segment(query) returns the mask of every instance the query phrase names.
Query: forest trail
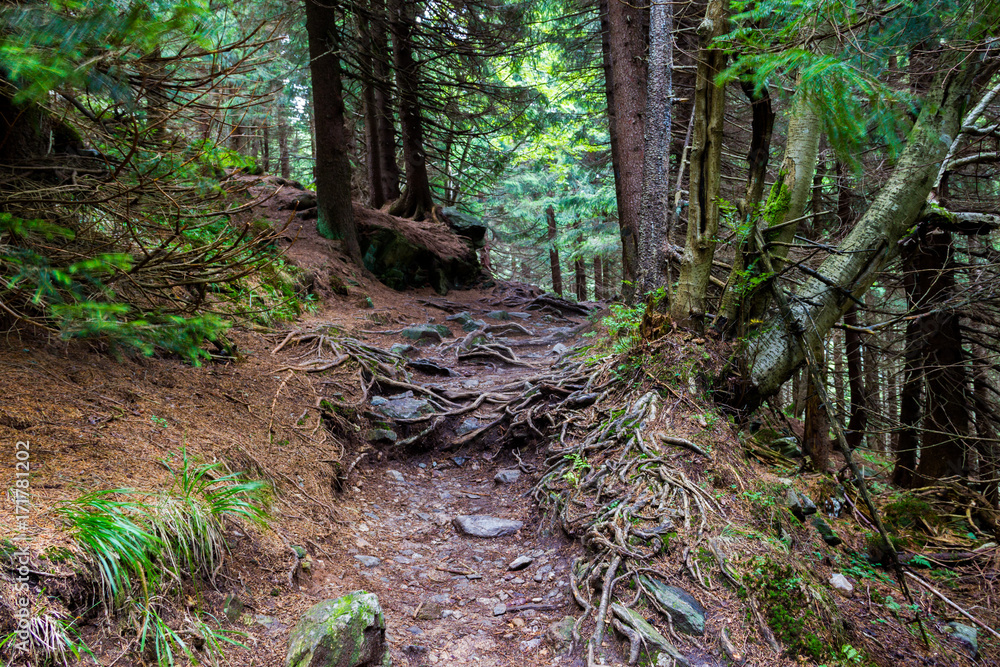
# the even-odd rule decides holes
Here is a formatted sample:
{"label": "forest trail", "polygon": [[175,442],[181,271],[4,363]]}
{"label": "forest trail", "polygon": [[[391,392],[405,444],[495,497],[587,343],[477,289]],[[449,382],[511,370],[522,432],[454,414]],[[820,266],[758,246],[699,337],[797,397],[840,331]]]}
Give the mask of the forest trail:
{"label": "forest trail", "polygon": [[[414,442],[415,455],[383,458],[372,466],[359,465],[341,509],[357,517],[329,548],[306,592],[319,601],[362,589],[377,593],[386,615],[388,638],[396,665],[533,665],[572,664],[554,653],[559,640],[551,628],[565,617],[578,613],[569,590],[569,567],[580,546],[542,524],[530,495],[535,472],[542,464],[533,451],[517,452],[461,443],[462,439],[498,417],[488,403],[478,409],[457,417],[457,429],[445,429],[432,449]],[[415,348],[410,354],[455,373],[450,377],[435,376],[429,364],[414,372],[414,383],[442,393],[489,392],[517,383],[551,366],[576,340],[584,319],[543,312],[505,311],[500,303],[483,298],[469,304],[436,298],[425,300],[432,326],[444,324],[456,335]],[[502,343],[517,355],[517,365],[486,358],[456,360],[457,345],[466,334],[478,324],[505,334]],[[455,524],[457,516],[483,515],[524,524],[512,534],[489,538],[463,534]],[[420,408],[421,397],[400,391],[369,399],[375,409],[395,414]],[[412,342],[395,333],[368,335],[385,345]]]}

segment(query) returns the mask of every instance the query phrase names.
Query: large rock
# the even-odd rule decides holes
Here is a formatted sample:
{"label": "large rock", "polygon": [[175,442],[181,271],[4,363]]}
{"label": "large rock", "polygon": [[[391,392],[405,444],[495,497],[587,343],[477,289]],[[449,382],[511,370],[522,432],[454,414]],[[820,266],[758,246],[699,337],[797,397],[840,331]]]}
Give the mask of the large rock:
{"label": "large rock", "polygon": [[974,627],[958,622],[953,621],[946,624],[945,631],[955,637],[968,651],[970,656],[975,660],[978,656],[978,630]]}
{"label": "large rock", "polygon": [[825,543],[831,546],[839,546],[843,541],[826,521],[816,514],[811,521],[812,524],[820,534]]}
{"label": "large rock", "polygon": [[501,537],[515,533],[523,527],[523,522],[512,520],[501,519],[484,515],[463,515],[455,518],[453,522],[457,529],[468,535],[487,538]]}
{"label": "large rock", "polygon": [[458,235],[468,239],[473,245],[477,249],[484,247],[487,228],[486,224],[481,220],[470,215],[463,213],[452,207],[443,207],[441,211],[442,216],[450,228]]}
{"label": "large rock", "polygon": [[446,258],[425,246],[413,241],[394,229],[359,225],[359,240],[363,256],[363,264],[383,283],[396,290],[421,287],[429,285],[440,294],[446,294],[450,288],[471,286],[480,278],[480,269],[476,253],[470,249],[465,256]]}
{"label": "large rock", "polygon": [[287,667],[392,667],[391,655],[385,640],[385,619],[377,598],[374,594],[363,591],[357,591],[338,599],[321,602],[310,609],[299,621],[290,634],[286,663]]}
{"label": "large rock", "polygon": [[487,325],[484,321],[475,319],[467,312],[461,312],[447,317],[446,320],[458,322],[459,324],[465,332],[472,332]]}
{"label": "large rock", "polygon": [[682,589],[668,585],[656,579],[644,575],[639,577],[639,582],[657,601],[669,614],[674,628],[683,633],[695,636],[703,636],[705,628],[705,609],[694,597]]}

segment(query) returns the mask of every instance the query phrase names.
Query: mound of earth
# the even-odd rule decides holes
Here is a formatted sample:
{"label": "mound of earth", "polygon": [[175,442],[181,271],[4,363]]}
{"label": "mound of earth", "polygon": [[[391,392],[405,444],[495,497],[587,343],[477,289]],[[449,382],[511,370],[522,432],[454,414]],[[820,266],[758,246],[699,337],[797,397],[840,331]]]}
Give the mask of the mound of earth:
{"label": "mound of earth", "polygon": [[[384,284],[397,290],[429,286],[442,296],[452,289],[469,288],[484,279],[476,252],[485,234],[485,226],[450,209],[438,219],[418,221],[393,216],[384,211],[371,209],[355,202],[354,211],[365,268]],[[315,229],[316,199],[314,192],[303,189],[297,183],[273,176],[263,177],[236,175],[232,177],[249,181],[248,195],[261,201],[243,214],[243,222],[265,223],[280,232],[280,242],[289,261],[313,273],[316,288],[321,294],[342,289],[337,267],[330,258],[340,253],[339,244],[322,238]]]}

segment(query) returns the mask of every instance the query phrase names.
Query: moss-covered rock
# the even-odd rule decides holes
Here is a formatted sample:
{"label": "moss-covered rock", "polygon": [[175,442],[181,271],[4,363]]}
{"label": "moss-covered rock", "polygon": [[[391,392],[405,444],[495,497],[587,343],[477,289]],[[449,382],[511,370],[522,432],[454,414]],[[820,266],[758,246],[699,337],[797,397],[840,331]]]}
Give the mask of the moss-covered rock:
{"label": "moss-covered rock", "polygon": [[385,619],[377,598],[374,594],[363,591],[357,591],[338,599],[321,602],[310,609],[299,621],[291,633],[286,661],[287,667],[392,667],[391,655],[385,641]]}

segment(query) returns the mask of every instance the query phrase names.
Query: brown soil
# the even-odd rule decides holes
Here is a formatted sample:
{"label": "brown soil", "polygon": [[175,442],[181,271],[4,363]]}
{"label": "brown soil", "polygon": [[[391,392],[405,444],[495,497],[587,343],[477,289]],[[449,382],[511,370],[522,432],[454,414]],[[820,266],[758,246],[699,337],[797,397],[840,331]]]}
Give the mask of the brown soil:
{"label": "brown soil", "polygon": [[[102,350],[33,337],[27,332],[10,332],[0,355],[0,381],[12,391],[0,406],[0,439],[13,455],[15,441],[30,440],[32,472],[31,549],[37,556],[53,546],[74,548],[53,510],[63,501],[91,490],[127,487],[150,490],[169,483],[162,460],[184,448],[199,461],[223,461],[227,467],[270,480],[276,488],[273,531],[248,537],[234,529],[232,554],[215,590],[200,590],[203,608],[221,619],[224,596],[235,593],[247,606],[243,616],[225,626],[246,632],[252,651],[232,650],[226,659],[233,665],[283,665],[288,631],[311,604],[363,588],[377,593],[385,610],[396,664],[558,665],[545,643],[521,644],[542,637],[551,622],[575,611],[567,593],[567,565],[578,547],[541,526],[533,502],[524,495],[533,482],[528,474],[511,486],[497,486],[493,480],[496,470],[519,465],[510,452],[463,448],[452,451],[397,452],[390,446],[373,449],[354,433],[330,434],[319,422],[318,398],[339,394],[359,398],[355,366],[317,375],[285,371],[303,351],[292,347],[270,354],[285,332],[270,334],[236,331],[232,337],[243,354],[241,362],[195,368],[171,359],[126,358],[115,362]],[[440,300],[429,291],[399,295],[348,269],[348,275],[359,284],[345,297],[330,297],[322,309],[295,325],[304,329],[331,325],[381,348],[404,340],[399,336],[361,333],[410,323],[443,322],[446,312],[424,304]],[[451,524],[452,516],[479,513],[522,520],[526,525],[518,535],[488,540],[461,536]],[[93,615],[82,633],[101,664],[129,665],[128,641],[106,634],[102,615]],[[485,365],[458,366],[448,355],[425,350],[462,374],[449,383],[478,380],[484,388],[529,371]],[[472,291],[447,296],[479,318],[495,308],[486,292]],[[291,586],[288,576],[297,561],[287,545],[305,545],[314,564],[312,575],[297,572]],[[343,493],[336,490],[334,462],[351,462],[366,450]],[[3,497],[0,533],[15,535],[11,497]],[[523,356],[541,368],[556,359],[549,348],[532,348]],[[537,313],[522,323],[542,334],[573,322],[543,323]],[[294,261],[303,263],[324,241],[293,245]],[[521,554],[536,558],[527,570],[509,574],[506,565]],[[41,559],[38,570],[64,578],[71,570]],[[500,603],[541,607],[494,616],[494,608]],[[376,556],[382,563],[368,569],[354,555]],[[523,453],[524,466],[540,465],[531,451]],[[341,271],[348,266],[327,256],[327,266]],[[266,628],[254,620],[258,616],[274,618]],[[405,481],[397,482],[386,471],[395,469]],[[376,307],[360,307],[367,296]],[[465,334],[453,323],[448,323],[459,337]]]}

